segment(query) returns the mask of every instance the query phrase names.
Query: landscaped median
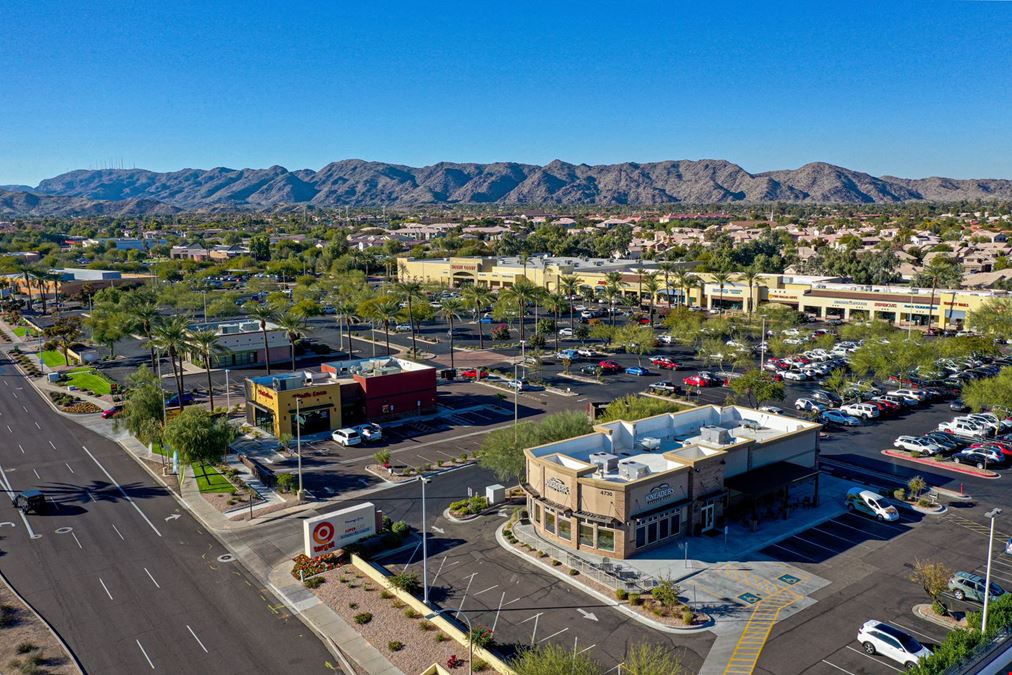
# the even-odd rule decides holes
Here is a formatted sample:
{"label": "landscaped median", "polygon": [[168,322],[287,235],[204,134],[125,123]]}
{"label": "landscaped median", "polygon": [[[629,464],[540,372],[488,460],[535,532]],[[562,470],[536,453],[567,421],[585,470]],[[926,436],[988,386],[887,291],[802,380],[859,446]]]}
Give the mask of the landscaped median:
{"label": "landscaped median", "polygon": [[942,470],[967,475],[990,479],[996,479],[1000,477],[999,473],[986,469],[979,469],[972,466],[959,464],[951,461],[940,460],[927,457],[919,457],[907,451],[892,449],[885,449],[880,452],[884,455],[928,466]]}
{"label": "landscaped median", "polygon": [[35,611],[7,584],[6,579],[0,578],[0,662],[5,672],[32,673],[47,673],[62,675],[81,672],[66,646]]}

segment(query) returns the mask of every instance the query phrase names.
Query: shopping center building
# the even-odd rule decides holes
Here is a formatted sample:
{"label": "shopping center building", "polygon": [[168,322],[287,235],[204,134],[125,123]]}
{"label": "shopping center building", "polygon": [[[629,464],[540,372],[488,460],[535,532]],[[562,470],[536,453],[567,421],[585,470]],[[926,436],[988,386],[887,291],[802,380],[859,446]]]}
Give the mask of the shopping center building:
{"label": "shopping center building", "polygon": [[792,507],[819,503],[818,445],[819,424],[742,407],[710,405],[648,418],[634,422],[616,421],[598,425],[593,433],[525,450],[527,507],[531,520],[539,536],[567,548],[615,558],[629,558],[657,545],[720,530],[728,520],[739,521],[755,530],[769,520],[789,517]]}
{"label": "shopping center building", "polygon": [[324,363],[319,371],[306,371],[249,378],[245,379],[246,415],[249,423],[275,436],[283,434],[296,436],[296,414],[303,418],[300,433],[309,434],[329,431],[351,425],[434,411],[436,404],[436,370],[432,367],[391,356]]}
{"label": "shopping center building", "polygon": [[[643,273],[657,272],[662,287],[653,300],[661,306],[670,298],[671,303],[715,309],[750,311],[766,303],[780,303],[819,318],[844,320],[871,319],[883,320],[896,325],[960,329],[966,325],[968,313],[994,297],[1011,297],[1007,291],[938,289],[854,284],[842,277],[780,274],[761,274],[750,284],[735,274],[721,286],[712,273],[692,273],[693,284],[678,288],[675,274],[659,272],[658,263],[651,261],[538,256],[524,261],[518,258],[466,257],[435,259],[404,258],[400,263],[400,278],[453,287],[476,284],[494,289],[507,288],[523,277],[550,291],[558,290],[561,277],[571,275],[580,278],[582,294],[589,297],[604,292],[609,272],[622,274],[622,289],[630,300],[648,303],[650,293],[643,288]],[[695,263],[680,263],[679,271],[690,271]]]}

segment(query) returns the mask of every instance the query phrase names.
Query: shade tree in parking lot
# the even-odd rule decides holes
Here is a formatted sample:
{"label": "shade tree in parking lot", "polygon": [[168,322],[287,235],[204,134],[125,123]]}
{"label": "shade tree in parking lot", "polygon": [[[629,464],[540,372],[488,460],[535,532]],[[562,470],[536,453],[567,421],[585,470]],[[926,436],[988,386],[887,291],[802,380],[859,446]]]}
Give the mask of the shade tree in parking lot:
{"label": "shade tree in parking lot", "polygon": [[390,340],[390,330],[391,324],[395,324],[398,319],[401,310],[399,301],[393,295],[382,295],[377,297],[365,299],[359,306],[359,314],[382,325],[384,331],[386,351],[387,355],[391,355]]}
{"label": "shade tree in parking lot", "polygon": [[[223,355],[227,352],[219,343],[220,337],[216,331],[208,329],[189,332],[187,345],[191,352],[198,355],[204,366],[207,380],[210,406],[214,410],[214,391],[211,376],[211,367],[216,357]],[[293,371],[294,369],[294,356],[293,358]]]}
{"label": "shade tree in parking lot", "polygon": [[664,323],[673,339],[683,345],[692,345],[696,343],[700,335],[705,319],[699,312],[695,312],[684,306],[677,306],[672,308],[665,319]]}
{"label": "shade tree in parking lot", "polygon": [[486,436],[478,451],[479,465],[492,471],[500,481],[506,484],[515,484],[524,476],[525,462],[524,449],[589,433],[593,430],[585,413],[577,411],[565,411],[546,416],[539,422],[526,422],[494,431]]}
{"label": "shade tree in parking lot", "polygon": [[938,288],[958,288],[962,281],[963,271],[962,267],[956,259],[941,255],[936,255],[913,277],[911,284],[917,287],[930,286],[930,294],[929,307],[934,307],[936,292]]}
{"label": "shade tree in parking lot", "polygon": [[784,330],[800,325],[803,321],[804,317],[801,313],[791,307],[779,303],[772,302],[761,305],[755,312],[754,318],[765,319],[766,329],[778,333]]}
{"label": "shade tree in parking lot", "polygon": [[852,354],[850,364],[853,372],[858,375],[873,374],[878,380],[885,380],[892,376],[901,377],[910,376],[919,368],[929,372],[935,369],[935,349],[924,341],[923,337],[918,332],[908,336],[894,335],[890,338],[869,339]]}
{"label": "shade tree in parking lot", "polygon": [[990,409],[1004,415],[1012,414],[1012,367],[1004,367],[995,377],[978,379],[967,383],[962,392],[962,398],[965,404],[975,411]]}
{"label": "shade tree in parking lot", "polygon": [[481,318],[480,313],[492,303],[493,295],[490,289],[476,284],[471,284],[462,289],[461,293],[461,297],[468,309],[473,312],[474,321],[477,325],[479,340],[479,348],[484,350],[484,343],[483,326],[480,320]]}
{"label": "shade tree in parking lot", "polygon": [[[924,561],[917,559],[914,562],[910,580],[921,585],[925,593],[930,597],[933,607],[937,609],[940,605],[940,596],[947,589],[949,580],[953,574],[953,570],[941,562]],[[945,614],[944,611],[938,613]]]}
{"label": "shade tree in parking lot", "polygon": [[642,357],[655,349],[657,343],[656,336],[652,327],[635,324],[629,324],[618,329],[615,336],[615,341],[629,353],[636,354],[638,365],[642,366]]}
{"label": "shade tree in parking lot", "polygon": [[866,340],[870,340],[880,338],[889,338],[900,333],[896,327],[886,321],[878,320],[869,320],[867,321],[852,322],[840,327],[840,335],[843,339],[851,341]]}
{"label": "shade tree in parking lot", "polygon": [[752,409],[768,402],[785,400],[785,388],[783,383],[776,381],[770,373],[757,369],[752,369],[735,378],[731,379],[729,386],[737,397],[742,397]]}
{"label": "shade tree in parking lot", "polygon": [[1006,341],[1012,338],[1012,298],[993,298],[987,300],[976,309],[969,312],[967,318],[968,325],[976,331],[988,336]]}
{"label": "shade tree in parking lot", "polygon": [[454,369],[455,365],[454,358],[454,345],[455,331],[454,327],[455,321],[459,320],[464,309],[464,303],[461,299],[452,297],[443,300],[437,313],[439,317],[447,322],[449,327],[448,338],[449,336],[449,343],[450,368]]}
{"label": "shade tree in parking lot", "polygon": [[412,345],[412,355],[417,355],[416,328],[416,323],[414,320],[414,305],[423,300],[424,296],[421,284],[415,281],[404,280],[393,284],[391,288],[398,297],[402,298],[406,305],[407,314],[410,322],[410,329]]}

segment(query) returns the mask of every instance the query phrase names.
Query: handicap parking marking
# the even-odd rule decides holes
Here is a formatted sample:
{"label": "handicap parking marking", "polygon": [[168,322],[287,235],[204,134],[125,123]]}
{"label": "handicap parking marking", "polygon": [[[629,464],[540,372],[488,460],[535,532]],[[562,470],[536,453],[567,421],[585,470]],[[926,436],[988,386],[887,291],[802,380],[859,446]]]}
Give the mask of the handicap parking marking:
{"label": "handicap parking marking", "polygon": [[793,585],[799,583],[801,579],[793,575],[788,574],[784,574],[777,578],[779,580],[790,585]]}
{"label": "handicap parking marking", "polygon": [[736,597],[751,605],[757,603],[761,599],[760,595],[746,592],[748,593],[741,594]]}

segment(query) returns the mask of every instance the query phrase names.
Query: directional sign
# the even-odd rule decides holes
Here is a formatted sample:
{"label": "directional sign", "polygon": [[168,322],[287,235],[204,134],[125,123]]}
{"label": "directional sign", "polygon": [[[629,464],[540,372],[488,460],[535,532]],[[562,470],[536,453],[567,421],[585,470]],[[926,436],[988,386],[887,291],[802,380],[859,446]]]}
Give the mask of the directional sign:
{"label": "directional sign", "polygon": [[580,608],[577,608],[577,611],[586,619],[596,622],[599,620],[593,612],[589,612]]}

